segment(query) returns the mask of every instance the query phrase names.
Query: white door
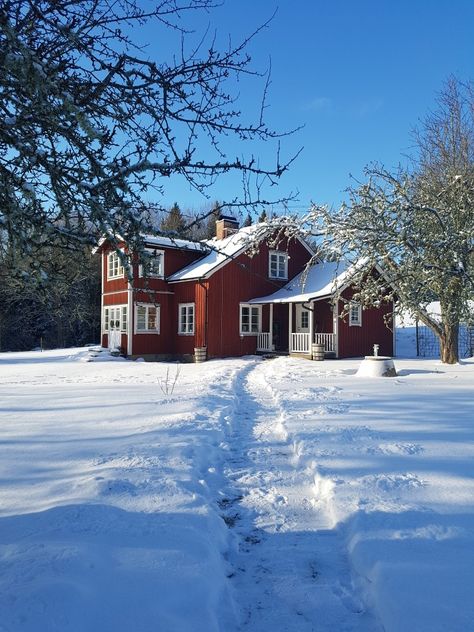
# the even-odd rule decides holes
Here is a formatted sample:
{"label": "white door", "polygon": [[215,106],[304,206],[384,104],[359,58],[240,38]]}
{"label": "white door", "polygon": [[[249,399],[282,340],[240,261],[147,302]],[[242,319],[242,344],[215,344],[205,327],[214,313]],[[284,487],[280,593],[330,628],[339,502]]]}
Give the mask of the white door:
{"label": "white door", "polygon": [[309,310],[304,308],[301,304],[296,304],[296,333],[310,333],[310,325],[309,327],[310,315]]}
{"label": "white door", "polygon": [[108,346],[109,350],[118,349],[121,347],[121,307],[111,307],[109,310],[109,321],[108,342]]}

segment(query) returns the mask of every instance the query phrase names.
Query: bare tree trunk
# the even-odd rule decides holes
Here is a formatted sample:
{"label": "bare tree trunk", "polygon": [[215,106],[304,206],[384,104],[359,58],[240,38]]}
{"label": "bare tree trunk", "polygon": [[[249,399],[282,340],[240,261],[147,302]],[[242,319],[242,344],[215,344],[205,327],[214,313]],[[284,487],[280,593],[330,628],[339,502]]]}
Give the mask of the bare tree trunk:
{"label": "bare tree trunk", "polygon": [[443,328],[444,332],[442,336],[440,336],[440,350],[442,362],[448,364],[456,364],[459,360],[458,346],[459,332],[459,322],[445,322]]}

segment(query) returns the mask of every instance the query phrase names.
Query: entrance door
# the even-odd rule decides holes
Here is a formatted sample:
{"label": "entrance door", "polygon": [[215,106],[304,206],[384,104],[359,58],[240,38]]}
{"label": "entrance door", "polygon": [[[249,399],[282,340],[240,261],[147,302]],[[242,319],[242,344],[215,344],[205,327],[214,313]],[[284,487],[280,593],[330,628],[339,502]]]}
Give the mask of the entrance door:
{"label": "entrance door", "polygon": [[109,328],[108,335],[108,347],[110,350],[119,349],[121,346],[121,315],[122,315],[120,307],[110,307],[109,310],[109,320],[108,324]]}
{"label": "entrance door", "polygon": [[301,304],[296,304],[296,319],[295,328],[297,333],[310,333],[310,328],[309,323],[310,315],[309,310],[304,308]]}

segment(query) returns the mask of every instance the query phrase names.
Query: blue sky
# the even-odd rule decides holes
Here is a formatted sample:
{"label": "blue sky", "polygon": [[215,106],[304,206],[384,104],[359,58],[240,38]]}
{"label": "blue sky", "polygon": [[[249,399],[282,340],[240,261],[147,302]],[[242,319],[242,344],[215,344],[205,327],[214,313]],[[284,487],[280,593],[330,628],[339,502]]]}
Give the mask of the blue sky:
{"label": "blue sky", "polygon": [[[292,203],[292,211],[304,210],[313,201],[337,206],[344,197],[344,190],[351,184],[350,174],[359,179],[366,164],[376,160],[391,168],[403,161],[411,146],[410,132],[420,118],[435,106],[436,93],[451,73],[463,79],[474,78],[474,0],[356,0],[279,0],[228,0],[205,17],[192,16],[197,30],[209,22],[223,39],[230,33],[236,39],[250,32],[278,10],[271,25],[254,40],[249,48],[255,68],[265,69],[271,57],[272,79],[268,100],[267,121],[278,131],[304,125],[303,129],[281,142],[283,155],[290,156],[302,146],[303,152],[277,187],[264,193],[276,199],[299,190],[299,200]],[[174,180],[167,184],[164,202],[170,205],[176,200],[182,208],[198,209],[206,205],[206,200],[194,192],[184,183]],[[240,178],[227,178],[218,182],[209,193],[211,199],[230,199],[240,194]],[[256,85],[244,83],[241,87],[241,110],[252,113],[258,105]],[[272,165],[275,147],[268,145],[255,148],[262,163]],[[229,147],[237,155],[243,151],[237,144]]]}

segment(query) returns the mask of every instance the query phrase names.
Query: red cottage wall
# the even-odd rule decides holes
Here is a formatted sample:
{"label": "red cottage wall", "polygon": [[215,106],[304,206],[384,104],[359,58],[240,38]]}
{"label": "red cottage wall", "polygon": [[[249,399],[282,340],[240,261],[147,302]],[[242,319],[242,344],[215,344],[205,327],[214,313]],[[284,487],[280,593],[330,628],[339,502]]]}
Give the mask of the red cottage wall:
{"label": "red cottage wall", "polygon": [[195,294],[195,334],[194,341],[195,347],[203,347],[207,346],[208,318],[207,298],[209,289],[209,282],[207,281],[200,283],[193,283]]}
{"label": "red cottage wall", "polygon": [[[379,308],[368,308],[362,310],[362,326],[349,326],[347,316],[343,319],[339,318],[338,326],[339,328],[339,357],[357,357],[373,354],[373,344],[380,344],[379,355],[393,356],[393,331],[386,326],[384,320],[384,316],[393,312],[393,303],[385,303]],[[353,289],[347,289],[342,295],[344,299],[349,300],[353,297]],[[343,313],[344,302],[339,301],[339,316]]]}
{"label": "red cottage wall", "polygon": [[[193,353],[194,345],[194,336],[178,336],[178,302],[194,302],[194,291],[192,286],[187,291],[183,288],[177,291],[176,286],[170,286],[164,279],[148,278],[140,278],[138,262],[134,262],[133,267],[134,280],[132,289],[133,295],[133,306],[128,316],[130,320],[132,331],[132,355],[182,354]],[[111,249],[104,249],[102,269],[104,284],[104,291],[103,302],[104,306],[111,305],[128,304],[128,281],[125,276],[119,279],[107,280],[107,256]],[[134,333],[134,305],[141,302],[145,303],[156,304],[160,305],[160,333]],[[181,250],[163,247],[157,247],[165,252],[164,263],[165,267],[164,274],[168,276],[204,255],[202,252]],[[122,333],[122,347],[127,350],[127,335]],[[102,334],[102,346],[108,346],[108,334]]]}
{"label": "red cottage wall", "polygon": [[[107,278],[107,255],[110,250],[104,252],[102,259],[102,275],[104,292],[103,299],[103,306],[128,305],[128,282],[126,277],[109,280]],[[122,333],[121,340],[121,345],[123,349],[127,349],[128,334]],[[108,346],[108,335],[103,333],[101,335],[101,344],[104,348]]]}
{"label": "red cottage wall", "polygon": [[[269,268],[269,249],[266,244],[262,244],[258,253],[252,257],[243,254],[213,274],[208,281],[209,290],[208,295],[208,328],[207,337],[208,357],[220,357],[237,356],[255,353],[257,336],[253,335],[240,336],[239,327],[239,304],[244,303],[254,298],[272,293],[287,283],[287,280],[279,281],[268,278]],[[300,272],[311,256],[305,247],[298,241],[292,241],[288,246],[288,251],[290,258],[288,264],[288,275],[290,279]],[[287,244],[279,243],[278,250],[286,250]],[[285,336],[284,327],[286,323],[282,322],[282,336]],[[282,321],[286,317],[282,313]]]}
{"label": "red cottage wall", "polygon": [[186,282],[188,283],[177,284],[173,286],[175,293],[174,298],[173,313],[169,314],[169,321],[172,326],[173,331],[169,334],[174,343],[175,352],[179,355],[186,355],[194,353],[194,346],[200,346],[195,344],[196,330],[196,304],[195,307],[195,335],[184,335],[178,333],[178,326],[179,322],[178,311],[180,303],[196,303],[195,282]]}
{"label": "red cottage wall", "polygon": [[315,302],[314,323],[315,332],[324,333],[333,333],[333,311],[332,306],[329,299],[324,299]]}

